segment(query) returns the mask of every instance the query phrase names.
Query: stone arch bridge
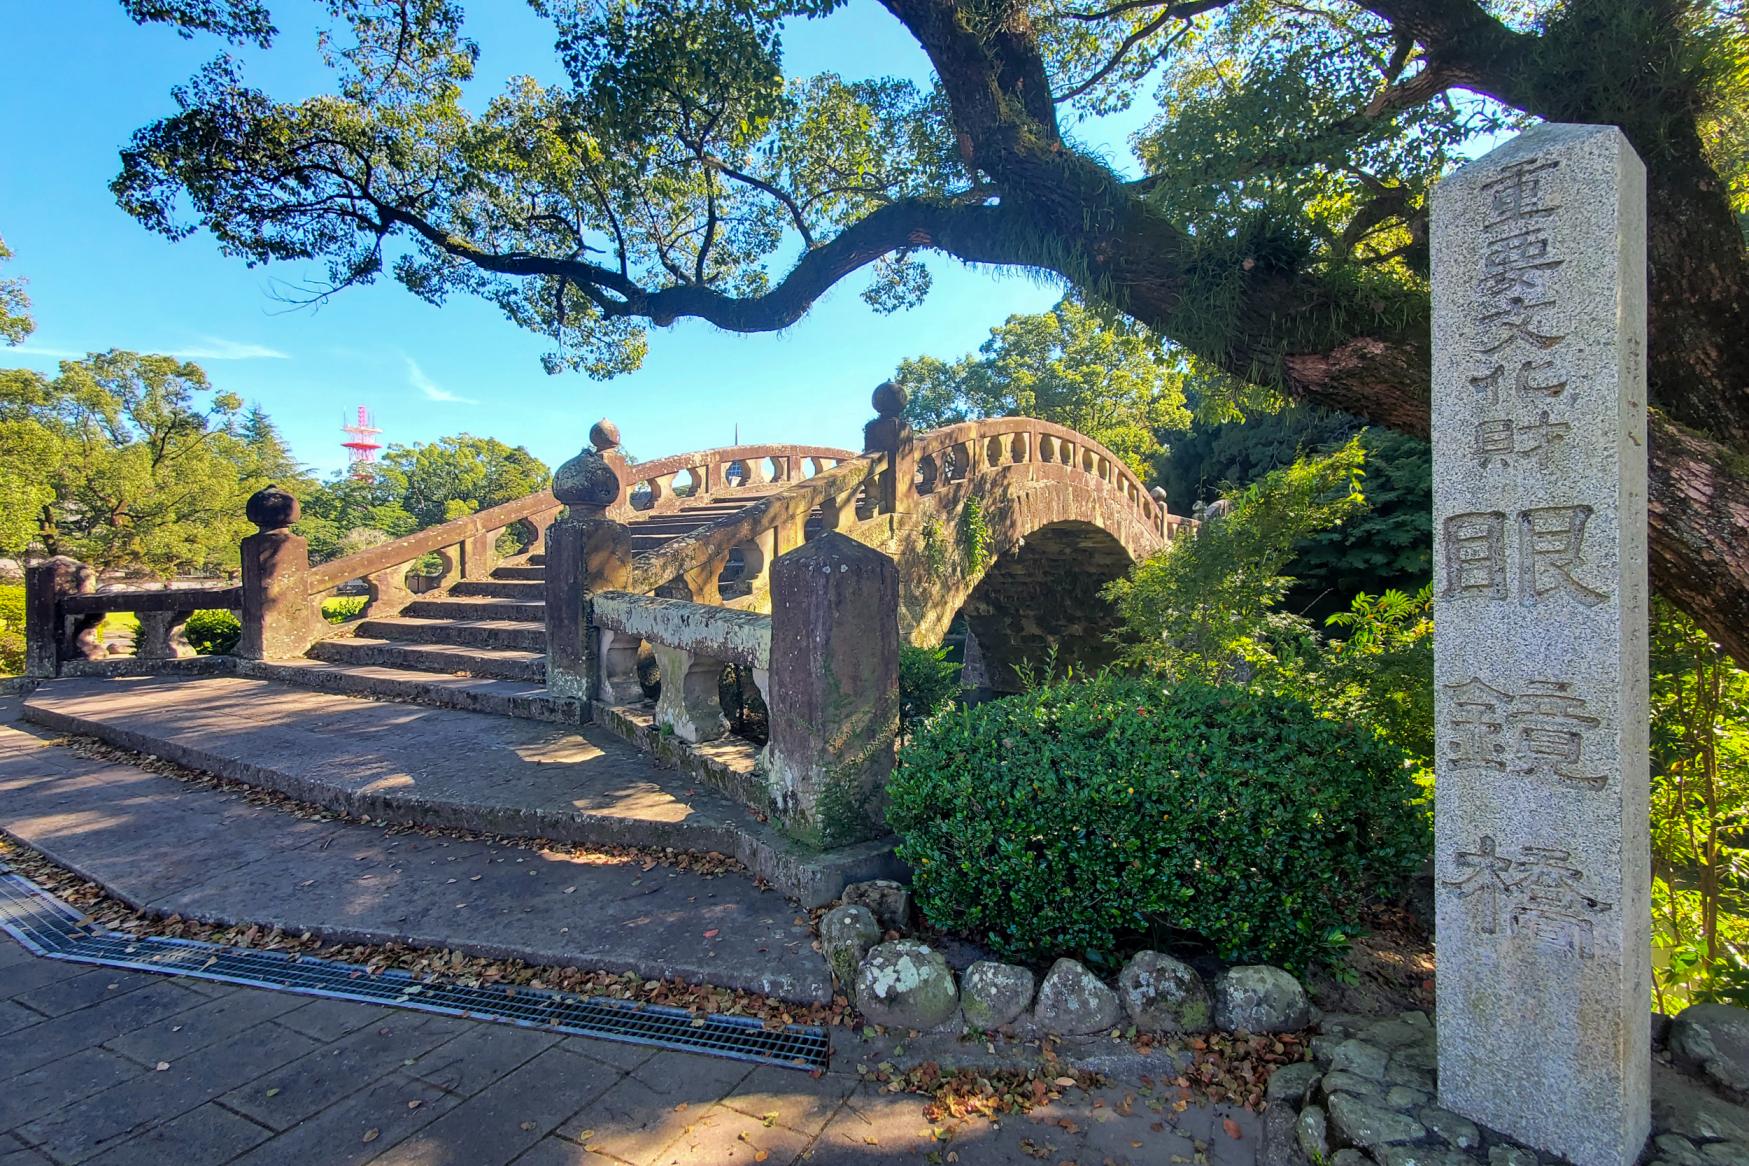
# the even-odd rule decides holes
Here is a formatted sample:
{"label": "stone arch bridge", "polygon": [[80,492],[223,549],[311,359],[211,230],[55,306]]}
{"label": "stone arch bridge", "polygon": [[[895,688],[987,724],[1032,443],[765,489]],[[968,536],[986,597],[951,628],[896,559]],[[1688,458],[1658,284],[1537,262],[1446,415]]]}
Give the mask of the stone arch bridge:
{"label": "stone arch bridge", "polygon": [[[932,646],[961,615],[989,687],[1014,688],[1019,665],[1054,654],[1060,664],[1094,666],[1106,658],[1110,611],[1098,591],[1135,562],[1192,531],[1109,450],[1071,429],[1027,417],[975,421],[915,434],[903,423],[903,392],[881,385],[861,451],[794,445],[741,445],[631,464],[610,421],[592,427],[589,447],[558,469],[551,489],[333,561],[311,565],[293,497],[271,486],[250,499],[248,515],[259,530],[242,542],[240,583],[222,588],[99,589],[91,570],[69,558],[50,559],[27,570],[27,667],[33,677],[226,672],[283,686],[606,729],[750,807],[807,847],[837,848],[881,835],[884,786],[894,760],[899,640]],[[243,629],[233,657],[194,657],[180,630],[194,609],[235,609]],[[133,611],[141,623],[133,656],[114,656],[98,638],[105,614]],[[767,876],[806,899],[824,892],[801,875],[781,849],[764,853]],[[321,601],[345,589],[367,596],[362,616],[336,626],[320,618]],[[763,731],[733,737],[725,714],[737,693],[742,704],[764,705]],[[173,713],[196,685],[149,690]],[[662,678],[653,699],[648,668],[652,655]],[[26,713],[54,720],[40,696]]]}

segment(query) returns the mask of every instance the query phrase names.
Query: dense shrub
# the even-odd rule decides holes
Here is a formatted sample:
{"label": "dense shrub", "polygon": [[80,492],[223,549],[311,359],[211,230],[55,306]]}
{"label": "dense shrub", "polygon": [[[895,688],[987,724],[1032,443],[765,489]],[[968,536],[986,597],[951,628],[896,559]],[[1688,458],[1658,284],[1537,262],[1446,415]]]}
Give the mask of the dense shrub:
{"label": "dense shrub", "polygon": [[340,623],[355,619],[361,615],[369,601],[368,596],[335,596],[325,599],[321,606],[321,615],[328,623]]}
{"label": "dense shrub", "polygon": [[908,732],[912,723],[930,716],[948,707],[960,692],[960,664],[948,661],[946,647],[924,648],[902,643],[900,648],[899,667],[900,718],[902,731]]}
{"label": "dense shrub", "polygon": [[888,812],[925,915],[940,927],[979,937],[1004,956],[1028,960],[1075,954],[1106,964],[1128,943],[1166,931],[1191,933],[1228,960],[1261,960],[1298,968],[1335,956],[1356,907],[1370,896],[1391,893],[1428,852],[1427,823],[1400,754],[1365,729],[1324,717],[1293,697],[1187,681],[1168,691],[1161,683],[1105,676],[1086,682],[1061,682],[923,722],[901,752]]}
{"label": "dense shrub", "polygon": [[241,626],[238,616],[233,611],[218,609],[194,611],[184,625],[184,637],[199,655],[227,655],[233,653],[240,638]]}
{"label": "dense shrub", "polygon": [[23,672],[25,652],[24,617],[24,589],[22,584],[0,584],[0,676],[16,674]]}

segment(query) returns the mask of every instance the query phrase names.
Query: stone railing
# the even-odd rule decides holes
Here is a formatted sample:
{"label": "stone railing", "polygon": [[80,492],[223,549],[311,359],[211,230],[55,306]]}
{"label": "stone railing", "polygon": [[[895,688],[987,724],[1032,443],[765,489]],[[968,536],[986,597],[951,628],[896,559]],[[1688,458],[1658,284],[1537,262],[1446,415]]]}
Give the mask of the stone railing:
{"label": "stone railing", "polygon": [[172,585],[99,590],[93,568],[67,556],[57,556],[26,567],[26,673],[40,678],[96,669],[113,661],[98,631],[107,614],[129,612],[139,619],[131,661],[168,661],[193,657],[196,653],[183,635],[184,625],[195,610],[241,610],[243,603],[241,587],[179,587]]}
{"label": "stone railing", "polygon": [[638,673],[638,655],[646,643],[651,649],[662,680],[654,712],[656,724],[692,745],[722,737],[729,731],[721,706],[719,682],[727,665],[749,668],[761,698],[769,702],[769,677],[772,631],[772,617],[750,612],[625,592],[608,591],[592,596],[592,623],[596,630],[599,682],[595,699],[610,706],[636,705],[646,699]]}
{"label": "stone railing", "polygon": [[896,461],[910,464],[912,493],[926,497],[947,483],[965,481],[987,471],[1028,464],[1064,466],[1105,483],[1123,498],[1145,525],[1169,542],[1194,531],[1194,521],[1169,513],[1163,490],[1149,491],[1135,473],[1111,450],[1065,426],[1032,418],[1016,417],[970,421],[910,436]]}
{"label": "stone railing", "polygon": [[523,544],[523,552],[542,551],[547,530],[562,508],[549,490],[496,506],[307,569],[305,591],[313,600],[351,580],[362,580],[370,591],[369,615],[390,616],[410,602],[414,595],[406,580],[409,572],[416,564],[435,554],[442,562],[437,582],[488,579],[500,560],[496,547],[502,534],[521,523],[532,529],[532,538]]}
{"label": "stone railing", "polygon": [[[768,590],[770,565],[780,556],[800,547],[813,532],[836,530],[858,517],[857,506],[867,484],[880,470],[881,458],[879,454],[849,455],[843,463],[797,483],[637,559],[633,563],[629,590],[648,593],[678,580],[695,602],[715,604],[722,601],[718,583],[732,556],[739,556],[741,569],[739,581],[756,594]],[[820,531],[809,532],[808,525],[818,510]]]}
{"label": "stone railing", "polygon": [[628,463],[619,452],[620,437],[617,427],[604,418],[590,430],[590,442],[619,476],[622,488],[619,498],[607,508],[610,516],[624,521],[648,514],[659,514],[718,498],[781,489],[826,471],[856,456],[853,451],[830,447],[788,444],[752,444],[716,448],[673,455],[646,462]]}

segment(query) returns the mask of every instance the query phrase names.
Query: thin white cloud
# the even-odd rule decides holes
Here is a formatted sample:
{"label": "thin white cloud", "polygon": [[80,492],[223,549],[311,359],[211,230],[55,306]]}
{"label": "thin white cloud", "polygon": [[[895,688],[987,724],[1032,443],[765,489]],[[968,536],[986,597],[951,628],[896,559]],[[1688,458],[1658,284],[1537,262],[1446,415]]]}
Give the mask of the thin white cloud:
{"label": "thin white cloud", "polygon": [[267,346],[206,336],[198,344],[169,350],[169,354],[182,359],[201,360],[290,359],[289,354]]}
{"label": "thin white cloud", "polygon": [[[212,361],[266,359],[289,359],[288,353],[262,345],[233,341],[215,337],[205,337],[197,344],[175,347],[136,346],[133,350],[145,353],[166,355],[183,360],[203,360]],[[27,344],[10,349],[11,353],[45,358],[74,360],[83,359],[99,349],[77,350]]]}
{"label": "thin white cloud", "polygon": [[438,402],[464,404],[478,404],[476,400],[459,396],[444,389],[438,385],[428,376],[411,356],[405,356],[409,384],[418,391],[427,399]]}

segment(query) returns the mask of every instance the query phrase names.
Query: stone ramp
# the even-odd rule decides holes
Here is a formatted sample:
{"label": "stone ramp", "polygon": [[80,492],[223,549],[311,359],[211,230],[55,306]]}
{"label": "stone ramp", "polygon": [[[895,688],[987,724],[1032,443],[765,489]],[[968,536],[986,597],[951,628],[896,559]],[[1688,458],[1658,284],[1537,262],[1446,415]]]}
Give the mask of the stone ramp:
{"label": "stone ramp", "polygon": [[846,882],[891,872],[890,848],[879,842],[818,854],[784,837],[742,805],[655,762],[606,731],[407,704],[355,699],[256,678],[213,676],[65,679],[45,683],[24,701],[24,719],[62,732],[82,734],[336,810],[384,821],[589,844],[658,847],[730,854],[785,893],[812,907],[833,900]]}
{"label": "stone ramp", "polygon": [[[139,909],[217,923],[258,923],[344,942],[400,942],[490,957],[708,982],[800,1001],[829,1000],[830,978],[794,903],[738,874],[709,878],[659,865],[603,861],[474,840],[389,833],[375,826],[305,819],[249,802],[240,794],[199,788],[125,764],[83,760],[14,724],[0,723],[0,828]],[[310,745],[330,734],[318,729],[306,735]]]}

